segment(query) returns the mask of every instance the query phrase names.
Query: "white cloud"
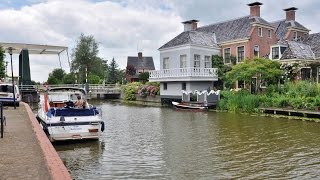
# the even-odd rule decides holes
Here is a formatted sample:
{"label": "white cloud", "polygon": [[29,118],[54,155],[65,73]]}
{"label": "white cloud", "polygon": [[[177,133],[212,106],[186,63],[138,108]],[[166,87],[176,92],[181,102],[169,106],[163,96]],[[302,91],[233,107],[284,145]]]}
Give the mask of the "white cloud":
{"label": "white cloud", "polygon": [[[0,26],[0,32],[3,36],[0,39],[1,42],[16,42],[68,46],[70,50],[75,46],[75,42],[82,32],[86,35],[93,35],[100,46],[100,57],[110,60],[114,57],[122,69],[125,68],[127,55],[137,55],[137,44],[140,42],[148,42],[143,44],[144,55],[153,56],[156,62],[159,55],[156,49],[181,30],[178,23],[182,21],[179,16],[171,12],[154,8],[150,6],[140,9],[114,2],[102,2],[94,3],[87,1],[80,0],[74,1],[58,1],[49,1],[30,6],[25,6],[18,10],[8,9],[0,11],[0,23],[8,26]],[[30,59],[32,79],[42,82],[46,80],[49,72],[53,69],[60,67],[58,59],[42,56],[32,56]],[[65,57],[63,60],[63,67],[67,72],[68,64]],[[18,70],[15,62],[15,73]],[[167,34],[173,34],[169,38]]]}
{"label": "white cloud", "polygon": [[[193,0],[114,0],[107,1],[97,0],[28,0],[29,4],[21,0],[17,0],[14,2],[20,2],[21,7],[4,8],[0,4],[0,21],[1,25],[0,30],[1,35],[0,42],[15,42],[69,46],[69,56],[80,34],[93,35],[100,46],[100,57],[110,60],[114,57],[122,69],[125,68],[127,56],[137,55],[137,44],[143,44],[139,48],[143,50],[143,54],[147,56],[153,56],[155,62],[156,68],[159,67],[159,55],[158,48],[172,38],[180,33],[183,28],[180,22],[191,19],[196,19],[200,20],[200,25],[204,25],[227,20],[248,15],[249,11],[247,4],[254,1],[249,0],[241,1],[237,0],[221,1],[203,0],[199,1]],[[320,5],[320,1],[314,0],[303,1],[299,0],[284,1],[272,0],[260,0],[263,4],[261,7],[261,16],[268,21],[272,21],[286,18],[283,9],[294,6],[300,9],[296,13],[296,19],[301,23],[314,32],[320,32],[320,27],[315,20],[320,18],[320,14],[317,9]],[[53,69],[60,67],[58,58],[50,56],[41,56],[32,56],[30,61],[32,74],[32,79],[42,82],[46,80],[49,72]],[[65,54],[61,59],[63,68],[68,71],[68,62]],[[15,72],[18,72],[18,63],[15,62]]]}

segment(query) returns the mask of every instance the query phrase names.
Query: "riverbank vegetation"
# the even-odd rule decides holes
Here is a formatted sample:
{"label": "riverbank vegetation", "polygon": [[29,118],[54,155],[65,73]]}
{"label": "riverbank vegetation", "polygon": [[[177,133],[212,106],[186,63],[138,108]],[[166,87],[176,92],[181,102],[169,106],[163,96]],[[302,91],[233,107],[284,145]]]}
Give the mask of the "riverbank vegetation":
{"label": "riverbank vegetation", "polygon": [[[320,106],[320,85],[314,81],[311,77],[307,80],[303,81],[297,79],[297,76],[302,67],[297,64],[280,64],[279,62],[266,59],[256,58],[252,60],[246,60],[242,63],[234,65],[225,72],[225,66],[217,66],[217,68],[221,69],[220,74],[223,81],[224,89],[221,93],[221,99],[217,107],[220,110],[226,110],[232,112],[242,112],[251,113],[258,112],[261,107],[287,108],[291,109],[318,110]],[[214,61],[221,61],[223,58],[215,58]],[[243,82],[242,87],[239,87],[239,82]],[[222,64],[216,62],[212,64]],[[233,89],[236,84],[238,87]]]}
{"label": "riverbank vegetation", "polygon": [[258,94],[252,94],[247,90],[232,91],[228,90],[222,91],[221,95],[222,97],[218,105],[218,110],[227,110],[233,112],[248,112],[246,113],[258,112],[258,108],[261,107],[289,108],[297,109],[312,110],[317,110],[320,106],[320,84],[314,83],[307,81],[301,81],[299,82],[288,82],[280,86],[272,85],[265,89],[265,91]]}
{"label": "riverbank vegetation", "polygon": [[124,94],[124,99],[128,101],[132,101],[136,100],[136,95],[139,95],[140,97],[155,96],[160,94],[160,85],[159,83],[149,82],[144,83],[140,82],[132,82],[134,83],[129,83],[125,85],[122,86],[122,90]]}

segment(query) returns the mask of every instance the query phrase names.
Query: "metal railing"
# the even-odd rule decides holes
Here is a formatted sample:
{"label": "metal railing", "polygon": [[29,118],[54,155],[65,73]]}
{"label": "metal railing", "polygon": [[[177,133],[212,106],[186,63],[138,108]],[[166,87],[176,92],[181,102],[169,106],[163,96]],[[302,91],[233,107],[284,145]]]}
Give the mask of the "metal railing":
{"label": "metal railing", "polygon": [[198,68],[190,67],[188,68],[180,68],[166,69],[150,71],[149,74],[150,72],[149,78],[152,79],[162,78],[173,77],[216,77],[218,76],[217,71],[218,73],[218,69],[216,68]]}
{"label": "metal railing", "polygon": [[[46,91],[47,89],[59,87],[71,87],[82,88],[86,89],[85,85],[83,84],[60,84],[56,85],[20,85],[19,88],[21,92],[33,92],[38,91],[36,92],[42,91]],[[115,84],[88,84],[89,89],[88,93],[101,94],[99,93],[112,94],[120,94],[122,89]]]}

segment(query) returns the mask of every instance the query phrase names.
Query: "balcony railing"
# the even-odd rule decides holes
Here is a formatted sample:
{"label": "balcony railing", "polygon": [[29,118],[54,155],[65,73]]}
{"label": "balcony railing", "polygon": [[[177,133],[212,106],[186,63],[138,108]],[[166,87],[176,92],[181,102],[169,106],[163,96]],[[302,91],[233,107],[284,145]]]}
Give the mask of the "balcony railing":
{"label": "balcony railing", "polygon": [[157,79],[172,78],[176,78],[181,79],[186,78],[190,79],[191,78],[194,80],[200,79],[207,80],[213,80],[218,78],[218,73],[217,75],[218,69],[216,68],[196,68],[190,67],[188,68],[183,68],[167,69],[150,71],[149,74],[149,80],[154,81],[159,80]]}

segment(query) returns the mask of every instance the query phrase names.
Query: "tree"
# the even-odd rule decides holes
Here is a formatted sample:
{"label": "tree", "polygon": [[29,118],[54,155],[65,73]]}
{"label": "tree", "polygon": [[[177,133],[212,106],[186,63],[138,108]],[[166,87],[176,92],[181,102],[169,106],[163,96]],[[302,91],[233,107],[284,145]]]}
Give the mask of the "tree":
{"label": "tree", "polygon": [[100,83],[100,79],[99,76],[92,74],[91,73],[88,77],[88,83],[91,84],[99,84]]}
{"label": "tree", "polygon": [[56,68],[58,69],[54,69],[50,74],[49,72],[48,83],[51,84],[50,82],[52,82],[56,84],[63,83],[63,79],[65,75],[66,74],[64,70],[60,68]]}
{"label": "tree", "polygon": [[60,83],[58,79],[53,76],[49,76],[47,82],[47,83],[52,85],[53,84],[59,84]]}
{"label": "tree", "polygon": [[142,72],[144,73],[140,73],[139,76],[139,81],[143,81],[141,82],[144,83],[148,81],[149,79],[149,72]]}
{"label": "tree", "polygon": [[101,67],[103,67],[103,64],[102,59],[97,56],[99,51],[98,48],[98,44],[95,40],[93,36],[86,36],[83,34],[81,34],[78,41],[76,46],[73,50],[72,55],[71,71],[73,72],[78,71],[79,73],[79,82],[85,83],[86,68],[87,70],[88,75],[92,73],[95,74],[101,74]]}
{"label": "tree", "polygon": [[218,68],[218,81],[216,82],[214,82],[214,86],[219,89],[223,89],[224,85],[225,77],[226,73],[232,69],[231,66],[227,65],[224,64],[224,61],[222,56],[216,55],[212,55],[212,67],[214,68]]}
{"label": "tree", "polygon": [[126,75],[128,75],[132,76],[136,74],[136,70],[133,65],[128,65],[126,68]]}
{"label": "tree", "polygon": [[67,73],[69,74],[65,74],[63,78],[63,84],[71,84],[75,83],[74,74],[72,73]]}
{"label": "tree", "polygon": [[118,69],[117,71],[118,65],[115,60],[114,58],[113,58],[109,65],[108,77],[107,78],[107,83],[115,84],[117,81],[117,77]]}
{"label": "tree", "polygon": [[258,82],[262,80],[267,82],[267,84],[277,84],[283,73],[283,72],[280,68],[280,63],[272,60],[259,58],[256,58],[251,61],[247,60],[246,60],[242,63],[236,64],[238,65],[233,66],[232,70],[227,73],[226,75],[226,79],[229,83],[233,83],[240,80],[250,82],[252,77],[257,77]]}
{"label": "tree", "polygon": [[4,59],[5,59],[5,51],[2,47],[1,45],[0,48],[0,78],[5,78],[6,76],[6,71],[5,73],[6,69],[5,70],[6,66]]}

